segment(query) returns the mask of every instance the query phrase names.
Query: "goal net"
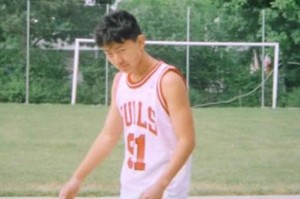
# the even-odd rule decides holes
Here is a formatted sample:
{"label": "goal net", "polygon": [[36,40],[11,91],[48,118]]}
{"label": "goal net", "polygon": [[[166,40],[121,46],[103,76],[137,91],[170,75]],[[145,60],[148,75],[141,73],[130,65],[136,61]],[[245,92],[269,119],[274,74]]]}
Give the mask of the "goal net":
{"label": "goal net", "polygon": [[[277,107],[278,85],[278,75],[279,47],[279,43],[241,42],[196,42],[174,41],[146,41],[148,52],[155,57],[175,66],[179,67],[185,76],[189,90],[192,106],[196,107],[215,106],[264,106],[265,103],[273,108]],[[81,84],[78,80],[78,75],[80,75],[81,59],[84,53],[94,54],[89,51],[92,51],[96,54],[101,54],[101,66],[104,72],[101,74],[102,80],[97,82],[102,85],[102,93],[97,95],[102,95],[104,100],[103,104],[108,105],[110,89],[113,72],[112,68],[99,48],[96,47],[94,39],[90,39],[76,38],[75,43],[72,83],[71,100],[71,104],[75,104],[77,97],[77,86]],[[94,59],[99,61],[98,56]]]}

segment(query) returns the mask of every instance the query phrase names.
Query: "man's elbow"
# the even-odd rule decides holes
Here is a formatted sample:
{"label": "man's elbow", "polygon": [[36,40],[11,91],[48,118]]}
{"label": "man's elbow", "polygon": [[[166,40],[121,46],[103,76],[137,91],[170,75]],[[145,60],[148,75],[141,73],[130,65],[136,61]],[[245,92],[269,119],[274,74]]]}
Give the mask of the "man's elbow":
{"label": "man's elbow", "polygon": [[194,136],[190,137],[192,138],[184,139],[185,146],[189,154],[191,154],[194,150],[196,147],[196,140]]}

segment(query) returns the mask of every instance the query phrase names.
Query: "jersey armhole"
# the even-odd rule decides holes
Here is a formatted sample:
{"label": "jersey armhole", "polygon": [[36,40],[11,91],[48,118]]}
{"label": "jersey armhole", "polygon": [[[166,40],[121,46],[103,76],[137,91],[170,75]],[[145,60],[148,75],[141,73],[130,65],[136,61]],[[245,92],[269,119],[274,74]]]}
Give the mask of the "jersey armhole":
{"label": "jersey armhole", "polygon": [[173,72],[180,76],[186,87],[186,82],[185,78],[181,72],[180,70],[175,67],[171,66],[171,67],[166,68],[161,74],[158,81],[157,90],[159,100],[162,106],[168,115],[169,113],[167,103],[164,95],[162,89],[162,80],[165,75],[170,72]]}

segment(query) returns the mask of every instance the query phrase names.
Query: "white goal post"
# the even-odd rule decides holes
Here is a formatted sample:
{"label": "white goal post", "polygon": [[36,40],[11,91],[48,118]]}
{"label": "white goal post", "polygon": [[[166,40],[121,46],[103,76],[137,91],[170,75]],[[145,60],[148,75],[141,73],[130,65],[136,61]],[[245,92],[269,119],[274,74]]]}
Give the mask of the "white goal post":
{"label": "white goal post", "polygon": [[[239,46],[262,47],[274,47],[274,59],[273,61],[274,65],[273,78],[272,101],[272,107],[274,110],[277,106],[278,84],[278,79],[279,57],[279,43],[275,42],[207,42],[185,41],[146,41],[146,44],[153,45],[160,45],[183,46],[187,46],[185,47],[194,46]],[[74,57],[73,68],[72,89],[71,94],[71,103],[73,106],[76,102],[77,78],[78,71],[79,65],[79,52],[81,43],[89,43],[95,44],[95,40],[93,39],[81,38],[77,38],[75,41]],[[105,76],[106,84],[106,92],[105,103],[107,106],[108,102],[108,63],[106,59],[106,78]],[[189,62],[187,62],[186,71],[187,81],[187,85],[189,85]],[[100,50],[96,45],[92,48],[87,48],[90,50]],[[186,59],[189,59],[188,55]]]}

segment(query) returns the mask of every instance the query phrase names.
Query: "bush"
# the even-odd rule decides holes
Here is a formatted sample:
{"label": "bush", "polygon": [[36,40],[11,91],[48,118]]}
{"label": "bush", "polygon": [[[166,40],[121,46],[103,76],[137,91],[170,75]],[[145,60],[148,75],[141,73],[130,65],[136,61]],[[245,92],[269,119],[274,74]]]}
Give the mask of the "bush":
{"label": "bush", "polygon": [[298,87],[299,88],[294,88],[291,92],[287,93],[287,106],[290,107],[300,107],[300,88]]}
{"label": "bush", "polygon": [[68,68],[72,63],[67,61],[72,59],[71,54],[68,60],[68,54],[64,51],[51,51],[38,49],[34,49],[31,54],[32,60],[31,58],[30,79],[30,103],[70,103],[70,98],[71,82],[69,73]]}
{"label": "bush", "polygon": [[3,102],[16,102],[20,103],[25,101],[25,78],[19,74],[13,74],[1,81],[0,92],[0,101]]}
{"label": "bush", "polygon": [[8,49],[2,50],[4,49],[0,50],[0,102],[24,102],[25,100],[25,66],[22,62],[22,56],[18,50],[12,49]]}

